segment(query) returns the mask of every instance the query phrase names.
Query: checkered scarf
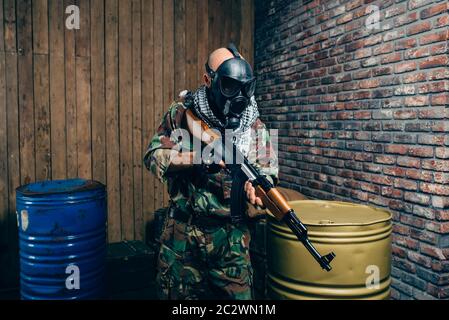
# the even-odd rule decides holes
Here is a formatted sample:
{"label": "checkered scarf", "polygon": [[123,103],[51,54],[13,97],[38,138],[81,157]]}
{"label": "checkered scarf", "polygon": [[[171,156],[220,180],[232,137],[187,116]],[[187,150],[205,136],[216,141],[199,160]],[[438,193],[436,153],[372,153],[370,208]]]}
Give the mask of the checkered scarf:
{"label": "checkered scarf", "polygon": [[[248,156],[251,142],[251,127],[259,116],[259,111],[257,107],[256,99],[252,95],[249,105],[242,114],[239,127],[233,131],[233,135],[234,143],[239,150],[246,156]],[[209,127],[218,129],[222,132],[225,126],[214,114],[212,110],[209,106],[209,102],[207,99],[206,86],[203,85],[196,90],[193,94],[193,108],[200,119],[209,125]]]}
{"label": "checkered scarf", "polygon": [[[196,90],[193,94],[194,100],[194,109],[197,115],[205,122],[211,125],[211,127],[220,129],[224,129],[225,125],[215,116],[209,105],[208,99],[207,98],[206,87],[207,86],[203,85]],[[258,107],[253,95],[250,99],[250,103],[243,113],[240,119],[240,124],[238,128],[234,130],[235,134],[243,133],[250,129],[253,124],[259,116]]]}

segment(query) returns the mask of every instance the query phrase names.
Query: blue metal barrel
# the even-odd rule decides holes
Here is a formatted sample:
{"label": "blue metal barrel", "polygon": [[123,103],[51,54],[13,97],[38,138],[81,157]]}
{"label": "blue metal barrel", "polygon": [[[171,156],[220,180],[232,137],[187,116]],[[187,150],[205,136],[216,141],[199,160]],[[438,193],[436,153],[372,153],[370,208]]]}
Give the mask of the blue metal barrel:
{"label": "blue metal barrel", "polygon": [[16,203],[19,234],[21,299],[96,299],[104,297],[105,281],[107,207],[105,185],[95,181],[80,179],[71,179],[40,182],[24,185],[16,189]]}

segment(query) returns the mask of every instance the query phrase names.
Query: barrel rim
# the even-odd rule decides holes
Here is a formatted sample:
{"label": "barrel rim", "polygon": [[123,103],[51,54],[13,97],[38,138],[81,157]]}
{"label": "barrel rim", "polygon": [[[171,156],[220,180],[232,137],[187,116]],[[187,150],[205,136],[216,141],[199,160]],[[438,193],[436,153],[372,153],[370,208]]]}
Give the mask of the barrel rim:
{"label": "barrel rim", "polygon": [[[37,181],[20,186],[16,188],[17,195],[26,196],[48,196],[55,195],[68,194],[98,190],[105,189],[105,185],[98,181],[94,180],[79,178],[73,178],[71,179],[67,179],[45,180]],[[80,182],[78,186],[71,189],[65,188],[59,190],[55,188],[51,190],[43,192],[29,190],[30,187],[39,185],[48,184],[69,183],[71,182]]]}
{"label": "barrel rim", "polygon": [[[295,200],[289,202],[290,206],[296,203],[302,203],[307,202],[305,203],[318,202],[329,202],[335,204],[347,205],[354,206],[361,206],[366,207],[370,209],[383,212],[387,214],[387,216],[383,218],[376,219],[370,220],[366,222],[342,222],[334,223],[336,222],[330,223],[320,223],[308,221],[296,213],[297,215],[306,226],[332,227],[351,226],[364,226],[373,225],[379,223],[391,221],[392,217],[392,213],[384,208],[380,208],[363,204],[349,202],[343,201],[317,200],[308,199],[306,200]],[[279,223],[279,221],[269,212],[268,217],[275,220]]]}

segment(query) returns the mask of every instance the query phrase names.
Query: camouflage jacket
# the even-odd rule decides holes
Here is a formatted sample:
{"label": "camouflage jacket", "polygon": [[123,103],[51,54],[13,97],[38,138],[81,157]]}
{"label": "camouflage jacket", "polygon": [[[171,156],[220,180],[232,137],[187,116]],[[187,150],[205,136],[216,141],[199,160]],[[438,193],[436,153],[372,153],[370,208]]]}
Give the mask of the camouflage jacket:
{"label": "camouflage jacket", "polygon": [[[181,143],[171,136],[174,129],[183,128],[183,119],[185,110],[181,102],[174,102],[164,116],[160,125],[150,143],[144,157],[144,164],[158,179],[167,184],[170,197],[179,209],[188,212],[194,212],[199,215],[213,215],[226,216],[230,215],[230,193],[232,181],[229,170],[223,169],[213,174],[204,172],[203,167],[198,165],[188,169],[168,174],[167,170],[170,165],[170,156],[172,149],[182,144],[182,150],[192,151],[194,142],[183,139]],[[246,155],[249,161],[253,163],[268,179],[275,183],[277,182],[278,168],[277,158],[272,145],[268,131],[261,120],[257,119],[253,124],[251,130],[254,134],[249,142],[249,151]]]}

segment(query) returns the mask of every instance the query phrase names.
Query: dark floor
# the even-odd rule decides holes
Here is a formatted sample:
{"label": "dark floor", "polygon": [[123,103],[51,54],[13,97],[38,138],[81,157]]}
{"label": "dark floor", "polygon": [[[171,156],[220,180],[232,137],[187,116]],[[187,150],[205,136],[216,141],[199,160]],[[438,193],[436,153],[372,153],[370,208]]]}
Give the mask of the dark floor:
{"label": "dark floor", "polygon": [[[106,299],[117,300],[125,300],[129,299],[136,300],[152,300],[157,299],[155,280],[156,276],[156,255],[157,249],[156,245],[147,245],[140,241],[125,241],[123,242],[108,244],[107,265],[107,282]],[[20,299],[20,292],[19,288],[11,288],[13,289],[0,290],[0,300],[13,300]],[[256,298],[263,299],[263,293],[256,288],[263,287],[263,283],[258,283],[262,281],[255,281],[256,293]],[[259,269],[255,267],[255,278],[260,278],[259,273]]]}
{"label": "dark floor", "polygon": [[[155,248],[147,245],[139,241],[125,241],[118,243],[113,243],[108,245],[107,263],[107,282],[106,299],[114,300],[121,299],[156,299],[155,282]],[[20,299],[20,289],[18,288],[4,289],[0,289],[0,300],[13,300]]]}

